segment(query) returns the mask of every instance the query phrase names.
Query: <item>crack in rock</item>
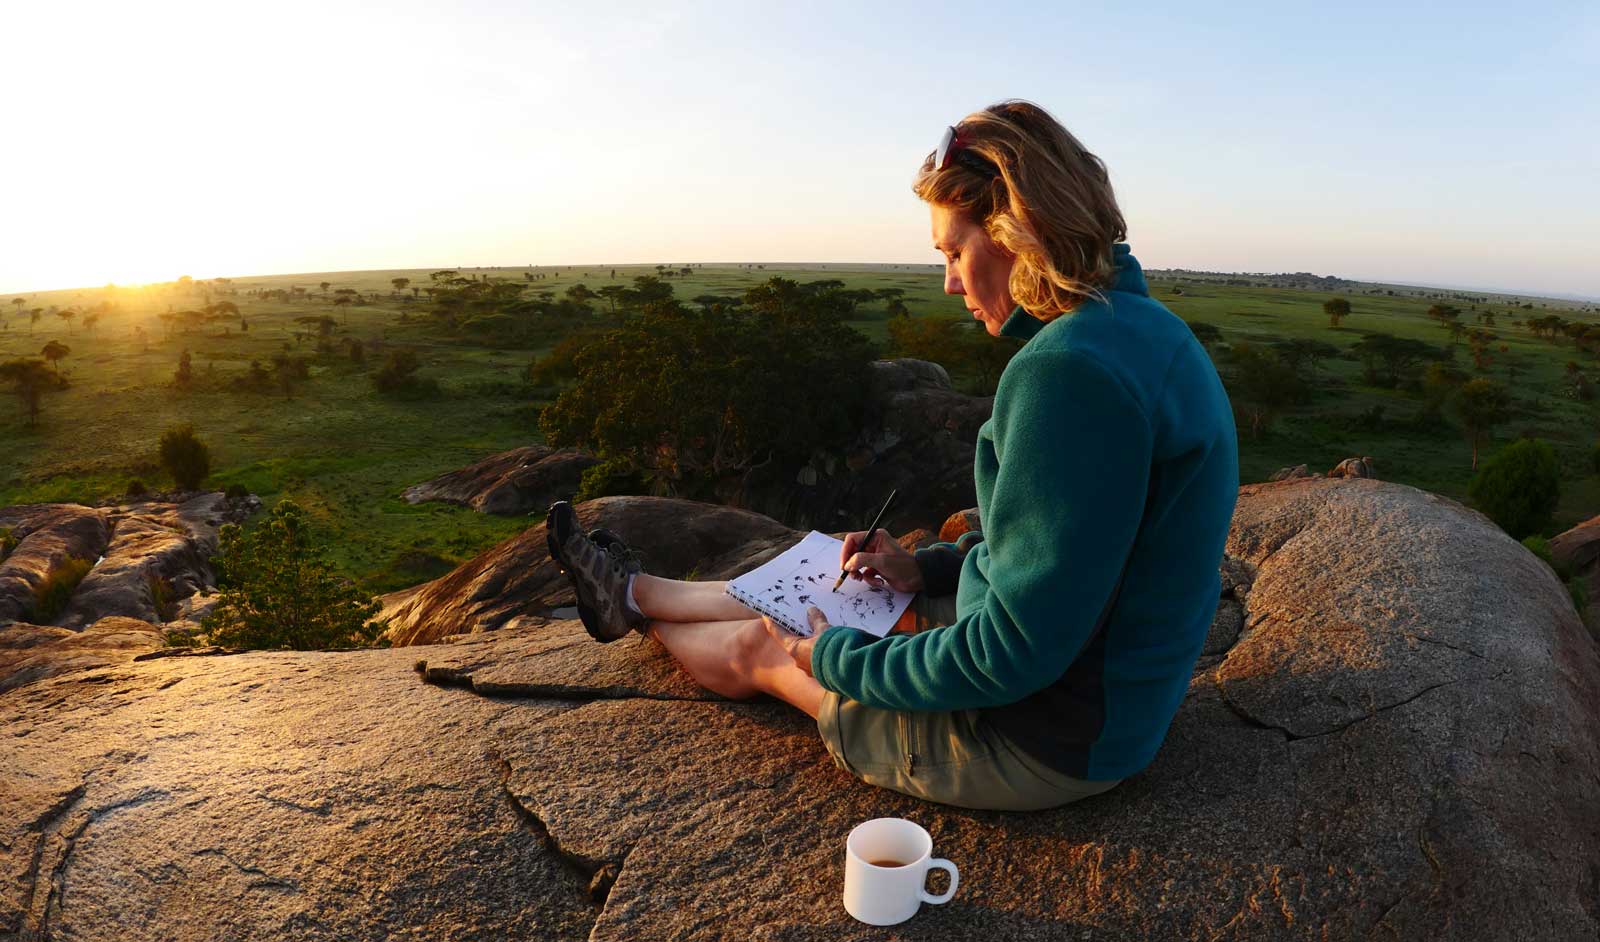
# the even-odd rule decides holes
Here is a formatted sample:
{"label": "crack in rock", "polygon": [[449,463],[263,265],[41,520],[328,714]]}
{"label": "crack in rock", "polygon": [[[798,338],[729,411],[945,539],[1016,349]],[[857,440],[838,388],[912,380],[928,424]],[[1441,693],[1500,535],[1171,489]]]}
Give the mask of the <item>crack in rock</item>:
{"label": "crack in rock", "polygon": [[[74,823],[60,829],[56,835],[63,841],[59,858],[53,862],[46,886],[46,895],[39,915],[38,928],[38,937],[42,939],[49,938],[49,925],[53,914],[60,911],[66,888],[66,872],[79,839],[91,824],[114,811],[142,803],[153,798],[163,797],[168,793],[155,789],[147,789],[131,797],[104,807],[91,810],[76,818]],[[37,901],[38,881],[36,876],[34,896]]]}
{"label": "crack in rock", "polygon": [[241,864],[221,848],[204,848],[194,853],[195,857],[210,855],[219,856],[236,869],[242,873],[263,878],[245,885],[247,889],[263,889],[267,888],[300,890],[299,884],[294,881],[274,877],[259,868]]}
{"label": "crack in rock", "polygon": [[1513,672],[1509,669],[1494,675],[1463,677],[1436,683],[1425,687],[1403,700],[1375,708],[1341,725],[1319,732],[1303,734],[1296,733],[1284,726],[1268,723],[1252,715],[1231,699],[1217,674],[1213,672],[1210,677],[1224,705],[1248,725],[1252,727],[1276,730],[1284,734],[1286,741],[1294,741],[1336,734],[1368,720],[1381,713],[1406,705],[1433,690],[1472,680],[1496,680]]}
{"label": "crack in rock", "polygon": [[[38,892],[38,878],[45,851],[50,839],[52,830],[58,823],[86,793],[87,780],[83,780],[44,811],[26,830],[40,834],[33,851],[31,862],[23,881],[28,890],[22,899],[32,901]],[[4,929],[8,934],[19,932],[28,912],[23,910],[18,913],[18,922]]]}
{"label": "crack in rock", "polygon": [[716,702],[705,698],[652,694],[626,688],[585,686],[556,683],[489,683],[475,682],[471,670],[445,665],[431,666],[423,659],[415,663],[414,668],[424,683],[444,688],[459,688],[489,699],[539,699],[586,703],[610,700],[643,700],[678,703],[689,702]]}
{"label": "crack in rock", "polygon": [[1443,646],[1480,659],[1488,660],[1486,655],[1470,649],[1454,645],[1444,641],[1408,632],[1401,632],[1403,637],[1421,642]]}
{"label": "crack in rock", "polygon": [[618,861],[596,860],[569,850],[562,845],[539,815],[518,798],[510,786],[511,765],[499,752],[491,747],[490,755],[499,771],[501,788],[513,810],[528,828],[538,836],[546,848],[582,883],[586,885],[590,903],[595,907],[597,920],[629,854],[624,852],[623,859]]}

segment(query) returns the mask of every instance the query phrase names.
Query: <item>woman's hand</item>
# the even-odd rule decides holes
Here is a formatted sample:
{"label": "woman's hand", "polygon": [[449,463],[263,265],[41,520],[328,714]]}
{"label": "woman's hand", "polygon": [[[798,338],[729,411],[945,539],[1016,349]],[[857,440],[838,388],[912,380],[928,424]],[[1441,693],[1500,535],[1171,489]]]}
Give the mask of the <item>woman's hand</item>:
{"label": "woman's hand", "polygon": [[803,638],[789,631],[776,623],[769,617],[763,616],[762,620],[766,630],[790,656],[798,667],[808,675],[812,676],[811,659],[816,637],[831,627],[824,613],[813,605],[807,609],[809,624],[813,632],[812,636]]}
{"label": "woman's hand", "polygon": [[922,575],[913,554],[888,535],[886,530],[880,528],[873,531],[873,538],[869,545],[863,546],[866,531],[849,533],[845,538],[841,554],[841,568],[849,571],[851,578],[863,579],[875,585],[887,584],[891,588],[905,592],[920,591],[923,587]]}

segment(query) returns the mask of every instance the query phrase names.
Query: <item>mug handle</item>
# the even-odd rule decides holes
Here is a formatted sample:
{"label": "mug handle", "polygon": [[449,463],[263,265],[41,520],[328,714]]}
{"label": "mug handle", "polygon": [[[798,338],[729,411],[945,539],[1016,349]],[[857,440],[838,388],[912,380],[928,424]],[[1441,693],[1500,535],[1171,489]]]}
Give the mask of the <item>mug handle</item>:
{"label": "mug handle", "polygon": [[918,892],[921,899],[925,902],[932,904],[943,904],[948,902],[954,895],[957,889],[959,877],[957,867],[948,860],[935,858],[930,860],[928,864],[928,871],[936,868],[945,870],[949,875],[950,885],[946,892],[938,896],[931,895],[925,890],[926,869],[923,875],[923,884],[919,885]]}

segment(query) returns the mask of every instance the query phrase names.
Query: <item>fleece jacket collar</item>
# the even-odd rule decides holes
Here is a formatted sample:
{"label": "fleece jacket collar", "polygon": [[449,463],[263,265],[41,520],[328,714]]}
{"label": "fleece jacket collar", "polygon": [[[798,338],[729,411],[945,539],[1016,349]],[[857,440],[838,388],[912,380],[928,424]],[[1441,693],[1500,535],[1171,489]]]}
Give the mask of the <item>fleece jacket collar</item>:
{"label": "fleece jacket collar", "polygon": [[[1115,275],[1111,290],[1148,296],[1148,288],[1140,265],[1131,252],[1128,243],[1113,244],[1113,263],[1115,267]],[[999,334],[1027,342],[1044,327],[1046,322],[1029,314],[1019,304],[1002,326]]]}

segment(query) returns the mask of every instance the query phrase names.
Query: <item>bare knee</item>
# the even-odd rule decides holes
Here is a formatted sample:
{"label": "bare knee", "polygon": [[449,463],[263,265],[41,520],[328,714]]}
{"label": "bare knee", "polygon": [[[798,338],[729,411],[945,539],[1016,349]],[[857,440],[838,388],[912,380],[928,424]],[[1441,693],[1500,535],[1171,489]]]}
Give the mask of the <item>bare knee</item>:
{"label": "bare knee", "polygon": [[739,624],[730,637],[728,650],[730,667],[736,672],[747,677],[757,669],[771,663],[775,651],[781,654],[781,650],[767,631],[762,619],[752,619]]}

